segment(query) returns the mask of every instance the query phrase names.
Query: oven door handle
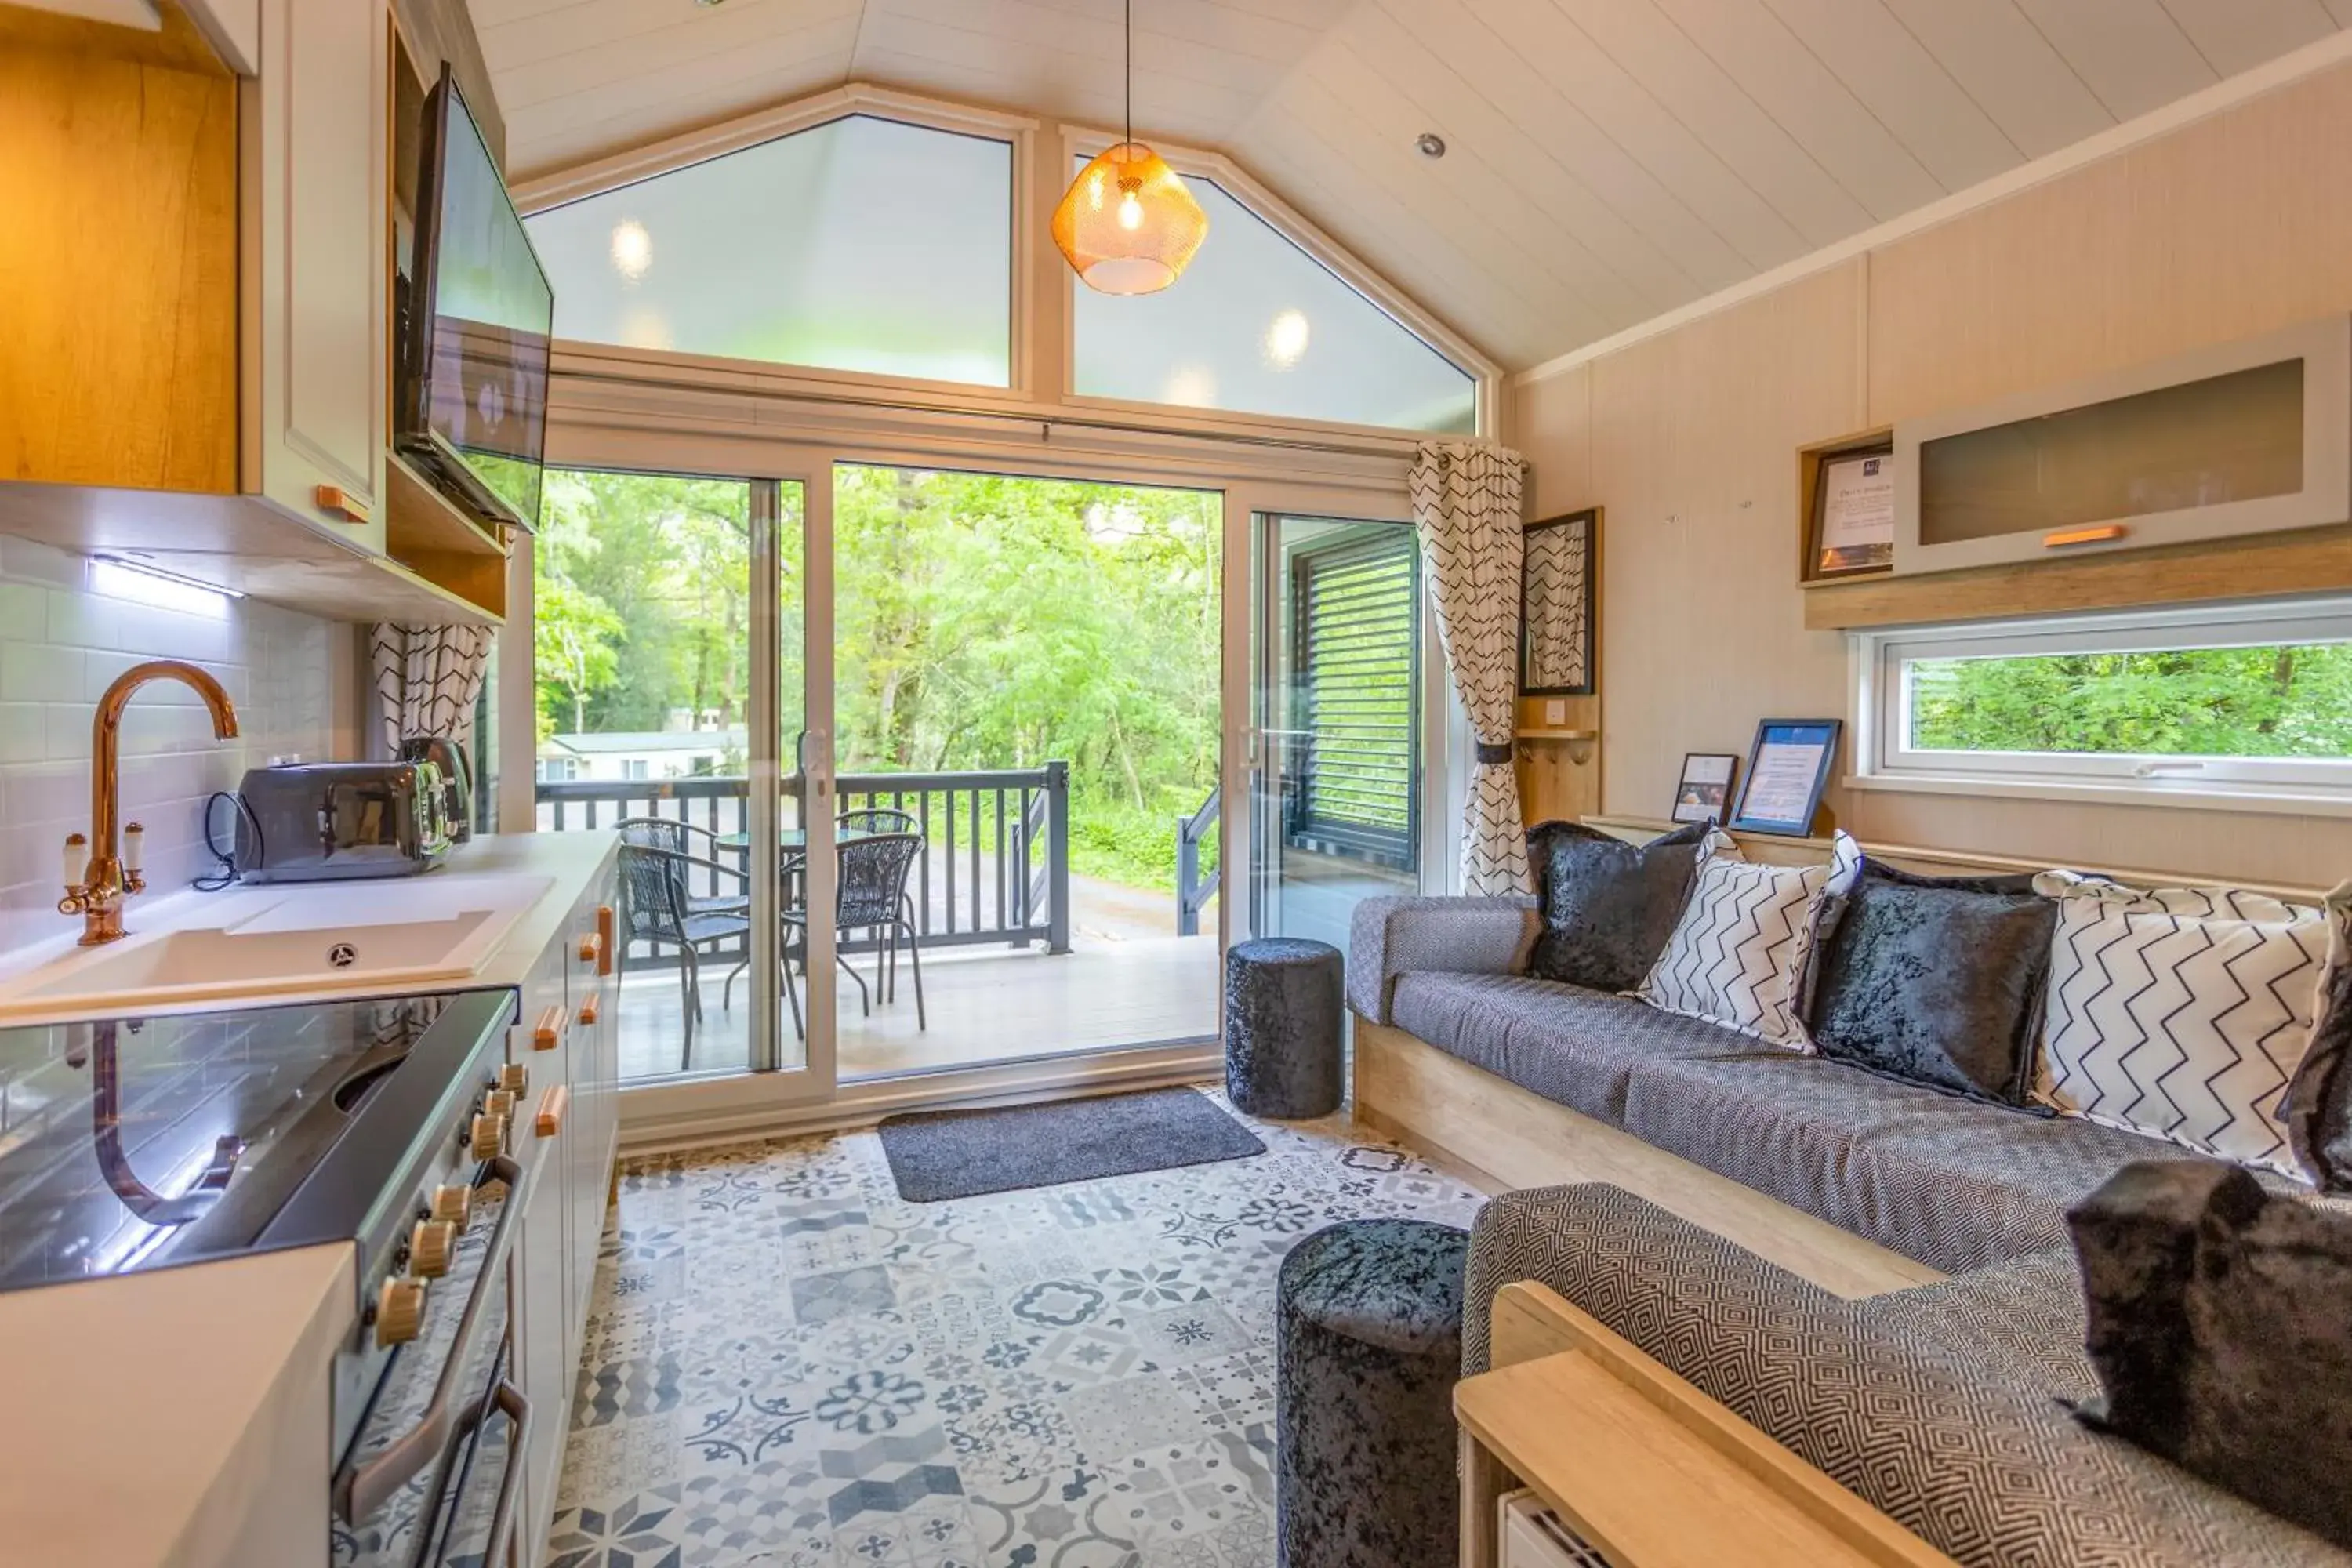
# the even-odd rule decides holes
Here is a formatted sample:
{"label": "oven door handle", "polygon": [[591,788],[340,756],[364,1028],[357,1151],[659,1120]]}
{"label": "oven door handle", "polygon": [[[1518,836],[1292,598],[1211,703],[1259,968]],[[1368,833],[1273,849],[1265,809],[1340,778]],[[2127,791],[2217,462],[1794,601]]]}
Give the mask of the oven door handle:
{"label": "oven door handle", "polygon": [[506,1562],[520,1497],[520,1479],[526,1468],[533,1420],[530,1403],[509,1378],[501,1378],[489,1401],[506,1413],[513,1424],[513,1431],[493,1513],[488,1540],[481,1560],[486,1565]]}
{"label": "oven door handle", "polygon": [[336,1503],[341,1517],[349,1523],[368,1518],[446,1451],[467,1409],[457,1382],[468,1363],[492,1291],[504,1289],[505,1264],[525,1206],[527,1177],[523,1168],[509,1156],[499,1155],[486,1161],[477,1188],[488,1179],[504,1180],[509,1191],[488,1243],[474,1292],[467,1302],[430,1402],[415,1426],[362,1464],[347,1464],[337,1479]]}

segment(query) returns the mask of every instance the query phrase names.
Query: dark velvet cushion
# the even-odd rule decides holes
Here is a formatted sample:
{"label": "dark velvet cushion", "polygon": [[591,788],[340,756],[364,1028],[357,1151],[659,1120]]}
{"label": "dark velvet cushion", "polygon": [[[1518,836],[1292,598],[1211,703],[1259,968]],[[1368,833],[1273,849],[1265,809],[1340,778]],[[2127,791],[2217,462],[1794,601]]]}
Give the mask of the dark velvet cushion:
{"label": "dark velvet cushion", "polygon": [[2268,1194],[2243,1169],[2206,1161],[2129,1165],[2068,1214],[2086,1290],[2087,1347],[2104,1397],[2077,1409],[2081,1416],[2346,1548],[2352,1542],[2352,1218],[2313,1203]]}
{"label": "dark velvet cushion", "polygon": [[2304,1057],[2290,1087],[2283,1110],[2293,1151],[2304,1170],[2324,1192],[2352,1192],[2352,963],[2332,963],[2321,981],[2316,1016]]}
{"label": "dark velvet cushion", "polygon": [[1927,878],[1867,861],[1853,890],[1832,905],[1807,986],[1809,1028],[1822,1055],[1927,1085],[2021,1106],[2028,1099],[2057,910],[2056,901],[2032,892],[2031,877]]}
{"label": "dark velvet cushion", "polygon": [[1642,983],[1673,931],[1693,879],[1700,847],[1712,830],[1710,823],[1691,824],[1638,847],[1579,824],[1553,820],[1528,832],[1529,858],[1536,876],[1542,927],[1531,952],[1528,972],[1534,976],[1610,992],[1631,991]]}

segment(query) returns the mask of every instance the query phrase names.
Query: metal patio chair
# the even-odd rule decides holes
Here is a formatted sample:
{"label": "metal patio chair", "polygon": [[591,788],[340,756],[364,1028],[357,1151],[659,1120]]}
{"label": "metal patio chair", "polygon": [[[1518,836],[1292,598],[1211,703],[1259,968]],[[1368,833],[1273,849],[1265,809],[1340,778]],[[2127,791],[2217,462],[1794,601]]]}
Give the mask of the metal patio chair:
{"label": "metal patio chair", "polygon": [[[867,929],[887,933],[887,943],[877,963],[876,988],[886,1001],[895,996],[896,959],[899,936],[904,933],[915,986],[919,1030],[928,1026],[920,974],[919,935],[906,886],[909,870],[923,850],[926,841],[919,832],[893,831],[876,834],[837,846],[838,887],[834,924],[836,933]],[[804,960],[807,948],[806,905],[797,905],[783,910],[783,979],[797,1028],[804,1027],[792,973],[792,959],[796,951]],[[835,963],[858,984],[862,1014],[870,1016],[874,997],[862,976],[836,949]]]}
{"label": "metal patio chair", "polygon": [[623,889],[623,953],[636,941],[677,948],[684,1026],[680,1071],[689,1068],[695,1027],[702,1016],[698,967],[703,949],[716,943],[747,938],[751,926],[748,911],[718,910],[695,910],[687,889],[689,873],[693,868],[740,878],[741,871],[644,839],[663,837],[657,833],[624,828],[619,859]]}

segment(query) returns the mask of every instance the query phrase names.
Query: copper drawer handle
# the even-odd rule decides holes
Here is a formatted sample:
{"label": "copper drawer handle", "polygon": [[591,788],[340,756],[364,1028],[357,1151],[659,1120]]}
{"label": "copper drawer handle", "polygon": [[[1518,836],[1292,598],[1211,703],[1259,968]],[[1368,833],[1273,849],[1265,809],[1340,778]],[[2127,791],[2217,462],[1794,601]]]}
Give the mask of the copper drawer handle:
{"label": "copper drawer handle", "polygon": [[[577,943],[577,958],[583,963],[600,961],[602,947],[602,938],[597,932],[582,935]],[[603,971],[599,962],[599,973]]]}
{"label": "copper drawer handle", "polygon": [[559,1134],[568,1110],[569,1092],[568,1086],[559,1084],[550,1087],[543,1095],[536,1113],[535,1125],[537,1136],[551,1140]]}
{"label": "copper drawer handle", "polygon": [[611,904],[598,906],[596,915],[598,951],[596,955],[598,976],[608,976],[613,973],[615,923],[615,910]]}
{"label": "copper drawer handle", "polygon": [[600,1012],[600,995],[593,993],[581,1005],[577,1014],[577,1020],[583,1026],[592,1026],[596,1024]]}
{"label": "copper drawer handle", "polygon": [[321,484],[314,489],[314,501],[320,510],[335,515],[341,521],[357,525],[366,526],[371,517],[371,510],[367,504],[339,486]]}
{"label": "copper drawer handle", "polygon": [[561,1044],[567,1026],[564,1008],[559,1005],[550,1005],[540,1016],[533,1032],[532,1043],[534,1050],[553,1050]]}
{"label": "copper drawer handle", "polygon": [[2057,531],[2045,535],[2042,542],[2045,549],[2063,548],[2086,544],[2110,542],[2125,538],[2126,529],[2119,523]]}

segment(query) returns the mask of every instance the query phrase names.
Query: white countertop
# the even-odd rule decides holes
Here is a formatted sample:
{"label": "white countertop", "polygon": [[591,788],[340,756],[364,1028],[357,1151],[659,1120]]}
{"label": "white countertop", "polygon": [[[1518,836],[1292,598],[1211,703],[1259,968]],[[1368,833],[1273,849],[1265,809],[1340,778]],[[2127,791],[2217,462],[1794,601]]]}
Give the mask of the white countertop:
{"label": "white countertop", "polygon": [[[0,1294],[0,1539],[7,1560],[137,1568],[259,1568],[239,1555],[272,1477],[270,1443],[323,1395],[324,1369],[339,1339],[352,1329],[356,1302],[351,1247],[328,1246]],[[524,874],[549,879],[547,889],[471,976],[425,989],[519,986],[616,849],[610,832],[484,837],[455,850],[445,864],[454,872]],[[346,998],[404,989],[361,983],[208,1003],[194,1011]],[[362,909],[374,882],[310,885],[347,889]],[[134,900],[127,923],[136,931],[141,903]],[[320,1485],[331,1459],[319,1455]]]}
{"label": "white countertop", "polygon": [[[125,908],[126,939],[94,950],[77,946],[79,921],[59,917],[58,934],[41,943],[0,955],[0,1026],[75,1021],[93,1016],[180,1014],[521,984],[581,895],[616,851],[617,837],[609,831],[481,837],[451,851],[439,868],[410,877],[237,887],[213,893],[184,891],[132,897]],[[315,918],[348,900],[351,913],[327,917],[362,929],[402,916],[370,918],[370,910],[431,899],[441,889],[455,896],[462,887],[485,895],[479,908],[531,900],[469,969],[385,973],[355,969],[345,975],[326,968],[316,951],[304,947],[299,967],[308,974],[246,985],[224,984],[216,969],[198,973],[207,989],[191,995],[135,994],[130,1002],[99,1003],[92,993],[123,995],[121,988],[75,981],[88,967],[128,959],[166,938],[245,919],[248,930],[266,924],[273,904],[297,900]],[[53,1003],[26,993],[36,988],[69,993]],[[366,940],[353,935],[362,952],[380,950]]]}
{"label": "white countertop", "polygon": [[[247,1568],[244,1544],[267,1529],[271,1489],[293,1479],[278,1475],[272,1454],[288,1425],[314,1426],[324,1447],[326,1414],[306,1406],[325,1397],[324,1368],[353,1321],[352,1248],[325,1246],[0,1295],[0,1365],[7,1368],[0,1420],[0,1531],[9,1562],[144,1568]],[[317,1479],[323,1484],[332,1460],[320,1454]]]}

